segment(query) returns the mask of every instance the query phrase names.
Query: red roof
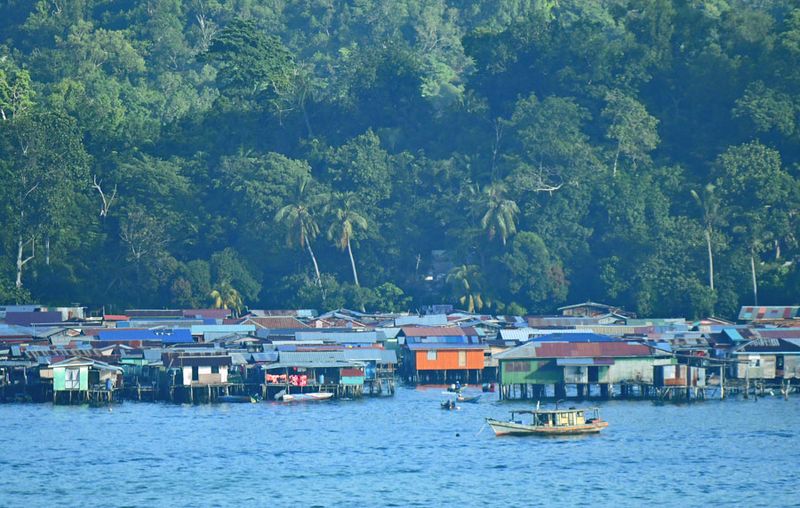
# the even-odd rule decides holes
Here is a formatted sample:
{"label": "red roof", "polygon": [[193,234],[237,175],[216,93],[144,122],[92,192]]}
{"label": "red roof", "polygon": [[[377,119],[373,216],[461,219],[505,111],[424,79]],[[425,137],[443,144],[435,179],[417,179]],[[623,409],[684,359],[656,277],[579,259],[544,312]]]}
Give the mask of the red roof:
{"label": "red roof", "polygon": [[119,315],[109,314],[107,315],[103,315],[103,320],[106,321],[128,321],[130,320],[129,316],[125,315]]}
{"label": "red roof", "polygon": [[621,341],[617,342],[542,342],[537,345],[536,350],[536,357],[547,358],[592,357],[619,357],[642,356],[652,356],[651,349],[645,345],[625,342]]}
{"label": "red roof", "polygon": [[449,336],[465,336],[467,335],[463,329],[459,327],[402,327],[401,332],[408,337],[427,337],[432,336],[436,337]]}

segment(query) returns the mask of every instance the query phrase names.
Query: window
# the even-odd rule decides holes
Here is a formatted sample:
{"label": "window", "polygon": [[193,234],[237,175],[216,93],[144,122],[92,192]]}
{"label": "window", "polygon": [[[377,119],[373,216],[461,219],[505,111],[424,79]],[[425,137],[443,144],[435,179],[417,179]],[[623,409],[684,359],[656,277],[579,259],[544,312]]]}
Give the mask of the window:
{"label": "window", "polygon": [[511,361],[504,363],[505,367],[505,372],[529,372],[530,368],[529,362],[523,361]]}
{"label": "window", "polygon": [[197,366],[192,366],[192,381],[199,381],[199,367]]}
{"label": "window", "polygon": [[65,390],[78,390],[80,387],[79,377],[80,370],[73,368],[69,368],[65,370]]}
{"label": "window", "polygon": [[465,351],[458,351],[458,366],[461,367],[466,367],[467,363],[467,352]]}
{"label": "window", "polygon": [[427,350],[427,360],[432,361],[436,361],[437,359],[437,351],[433,350],[429,350],[428,352]]}
{"label": "window", "polygon": [[212,366],[211,369],[211,373],[214,374],[218,374],[219,372],[219,366]]}

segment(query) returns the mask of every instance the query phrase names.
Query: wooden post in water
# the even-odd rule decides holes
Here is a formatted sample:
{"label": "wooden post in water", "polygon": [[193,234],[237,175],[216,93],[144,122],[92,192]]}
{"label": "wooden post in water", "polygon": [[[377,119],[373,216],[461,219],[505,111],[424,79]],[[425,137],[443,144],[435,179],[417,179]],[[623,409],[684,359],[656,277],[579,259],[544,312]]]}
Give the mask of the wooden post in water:
{"label": "wooden post in water", "polygon": [[720,400],[724,400],[725,398],[724,375],[725,377],[725,366],[724,362],[720,364]]}
{"label": "wooden post in water", "polygon": [[744,399],[748,399],[749,397],[749,390],[750,386],[749,379],[749,365],[748,365],[745,370],[745,386]]}

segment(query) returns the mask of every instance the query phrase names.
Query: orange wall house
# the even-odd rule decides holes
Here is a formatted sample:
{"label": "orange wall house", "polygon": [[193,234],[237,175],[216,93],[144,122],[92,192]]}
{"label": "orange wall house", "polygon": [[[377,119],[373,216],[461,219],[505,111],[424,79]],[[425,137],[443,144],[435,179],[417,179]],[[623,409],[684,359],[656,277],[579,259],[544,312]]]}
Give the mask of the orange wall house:
{"label": "orange wall house", "polygon": [[457,370],[471,369],[482,370],[484,366],[484,353],[483,349],[458,350],[451,349],[445,350],[428,349],[415,351],[416,371],[431,370]]}

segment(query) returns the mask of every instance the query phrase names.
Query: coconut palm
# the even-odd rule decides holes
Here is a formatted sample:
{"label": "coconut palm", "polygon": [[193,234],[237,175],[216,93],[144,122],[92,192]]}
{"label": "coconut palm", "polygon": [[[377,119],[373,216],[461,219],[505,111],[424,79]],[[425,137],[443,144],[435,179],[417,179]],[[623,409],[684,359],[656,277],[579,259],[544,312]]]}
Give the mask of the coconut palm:
{"label": "coconut palm", "polygon": [[335,245],[341,250],[347,249],[351,263],[355,285],[360,286],[356,267],[352,250],[351,241],[355,236],[359,230],[364,231],[368,228],[368,223],[366,219],[352,208],[354,201],[354,196],[347,195],[343,197],[339,196],[338,203],[327,206],[327,212],[331,215],[332,221],[327,231],[327,235],[328,239],[333,240]]}
{"label": "coconut palm", "polygon": [[451,287],[454,295],[460,304],[465,306],[466,310],[471,313],[482,309],[488,303],[484,298],[481,291],[482,283],[479,268],[475,265],[461,265],[453,269],[448,273],[447,282]]}
{"label": "coconut palm", "polygon": [[214,289],[208,294],[212,301],[213,308],[223,309],[229,309],[233,311],[234,317],[238,317],[244,306],[243,300],[239,292],[227,281],[224,281],[219,284],[217,288]]}
{"label": "coconut palm", "polygon": [[315,239],[320,231],[312,210],[314,204],[319,201],[319,197],[310,195],[309,190],[310,176],[299,179],[292,202],[279,209],[274,218],[275,222],[284,225],[287,231],[286,240],[288,246],[292,247],[296,245],[307,250],[311,258],[314,267],[316,278],[316,284],[321,287],[321,276],[317,261],[310,242]]}
{"label": "coconut palm", "polygon": [[513,200],[505,198],[506,186],[501,182],[497,182],[485,188],[483,192],[485,205],[485,211],[481,220],[481,226],[488,234],[490,240],[498,234],[501,239],[504,246],[508,238],[516,233],[517,216],[520,212],[519,208]]}

